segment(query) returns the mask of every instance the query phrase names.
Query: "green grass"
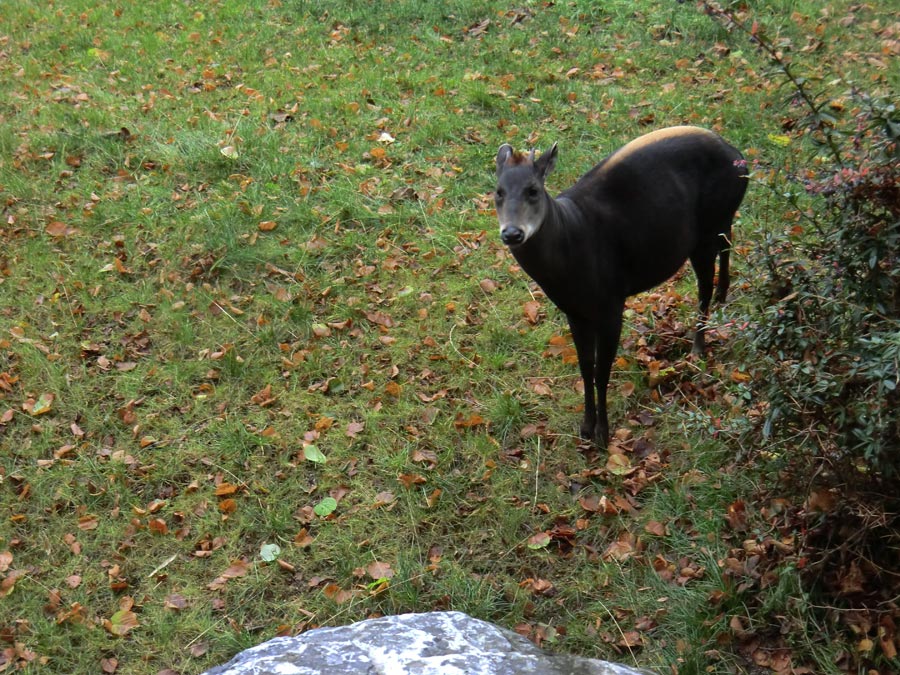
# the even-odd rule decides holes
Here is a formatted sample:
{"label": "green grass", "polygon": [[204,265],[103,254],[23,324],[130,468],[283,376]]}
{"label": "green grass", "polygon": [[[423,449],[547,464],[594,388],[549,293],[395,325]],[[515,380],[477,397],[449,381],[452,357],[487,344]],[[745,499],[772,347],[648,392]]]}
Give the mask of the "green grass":
{"label": "green grass", "polygon": [[[735,672],[748,658],[728,625],[748,600],[722,568],[741,538],[722,524],[729,504],[752,499],[764,475],[734,463],[748,407],[731,373],[747,355],[725,338],[709,363],[684,368],[685,335],[653,337],[658,330],[691,325],[695,292],[690,273],[670,288],[687,300],[662,314],[629,314],[623,353],[609,392],[613,423],[658,454],[656,464],[632,457],[653,478],[644,486],[606,469],[606,455],[577,447],[577,368],[546,352],[566,326],[546,299],[536,326],[522,312],[534,289],[496,237],[490,200],[494,152],[501,143],[544,148],[559,140],[561,161],[550,185],[560,190],[615,147],[651,128],[687,122],[716,128],[749,155],[777,167],[804,162],[807,150],[776,145],[783,93],[758,54],[686,3],[525,2],[518,10],[500,2],[311,2],[124,3],[119,8],[75,0],[47,4],[25,0],[5,6],[0,26],[0,412],[13,411],[0,425],[0,550],[12,555],[0,604],[1,646],[23,645],[11,659],[26,672],[92,673],[114,658],[118,673],[199,672],[273,635],[399,612],[457,609],[506,626],[531,625],[547,647],[674,672]],[[892,19],[887,9],[864,8],[850,28],[837,24],[853,3],[837,1],[824,19],[816,2],[772,0],[755,9],[759,22],[800,49],[822,24],[816,67],[886,91],[897,85],[897,74],[871,68],[865,57],[881,49],[866,27]],[[732,300],[720,318],[747,307],[756,275],[741,249],[767,227],[777,232],[786,206],[754,185],[740,214]],[[834,673],[840,638],[811,627],[788,644],[797,663]],[[755,589],[767,620],[787,607],[808,619],[790,568],[775,585]],[[678,368],[675,379],[651,391],[642,352]],[[139,624],[122,637],[103,628],[126,597]],[[593,496],[630,502],[615,514],[586,510],[579,500]],[[666,580],[653,565],[663,565],[704,571],[682,582]],[[381,586],[365,570],[374,561],[389,563],[395,575]],[[236,559],[246,562],[246,574],[208,588]],[[616,560],[608,546],[630,533],[633,551]],[[278,543],[282,565],[261,561],[260,545]],[[339,502],[331,517],[315,516],[311,509],[331,495]],[[304,460],[303,444],[315,444],[328,458],[323,465]],[[27,402],[53,394],[50,410],[35,416]],[[550,531],[550,545],[530,549],[531,536]],[[548,580],[553,590],[536,593],[528,579]],[[622,642],[633,631],[643,646]]]}

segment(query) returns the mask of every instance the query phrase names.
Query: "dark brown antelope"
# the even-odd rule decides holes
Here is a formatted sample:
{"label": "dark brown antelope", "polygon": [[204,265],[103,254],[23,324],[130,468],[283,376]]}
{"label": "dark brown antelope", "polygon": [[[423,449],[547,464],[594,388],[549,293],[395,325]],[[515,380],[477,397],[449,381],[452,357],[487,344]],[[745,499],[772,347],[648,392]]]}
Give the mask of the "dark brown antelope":
{"label": "dark brown antelope", "polygon": [[584,383],[584,413],[580,435],[605,448],[609,434],[606,394],[611,368],[619,341],[625,298],[667,281],[689,259],[697,276],[700,310],[692,352],[704,353],[704,333],[713,292],[715,259],[720,257],[716,300],[724,303],[729,285],[729,253],[732,221],[748,185],[742,155],[715,133],[698,127],[678,126],[655,131],[635,139],[603,160],[578,180],[575,185],[553,199],[545,189],[545,179],[556,163],[557,144],[537,158],[516,152],[508,145],[500,146],[496,159],[498,181],[495,196],[501,238],[522,268],[568,318]]}

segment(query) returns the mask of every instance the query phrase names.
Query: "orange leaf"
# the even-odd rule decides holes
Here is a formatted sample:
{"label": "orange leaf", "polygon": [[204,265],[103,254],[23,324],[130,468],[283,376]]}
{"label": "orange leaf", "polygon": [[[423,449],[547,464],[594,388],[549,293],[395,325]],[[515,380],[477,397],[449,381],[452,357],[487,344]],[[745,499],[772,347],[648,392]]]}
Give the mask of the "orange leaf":
{"label": "orange leaf", "polygon": [[426,503],[429,508],[432,508],[436,503],[442,493],[442,489],[436,487],[426,498]]}
{"label": "orange leaf", "polygon": [[751,376],[748,374],[736,369],[734,369],[731,374],[731,380],[736,383],[745,383],[751,381]]}
{"label": "orange leaf", "polygon": [[540,309],[540,303],[536,301],[529,301],[523,304],[523,313],[528,322],[533,325],[538,323],[538,317]]}
{"label": "orange leaf", "polygon": [[153,532],[160,535],[166,535],[168,532],[168,528],[166,523],[162,518],[157,518],[150,521],[148,525],[149,529]]}
{"label": "orange leaf", "polygon": [[529,578],[519,583],[519,587],[530,590],[533,593],[541,595],[548,595],[552,594],[554,588],[552,583],[549,580]]}
{"label": "orange leaf", "polygon": [[215,492],[215,496],[228,496],[234,494],[239,488],[238,486],[225,482],[223,482],[216,487]]}
{"label": "orange leaf", "polygon": [[294,538],[294,544],[301,547],[306,547],[312,544],[315,539],[309,535],[307,528],[302,528]]}
{"label": "orange leaf", "polygon": [[353,597],[354,593],[340,588],[337,584],[329,583],[323,589],[323,593],[330,599],[339,604],[341,604],[349,600]]}
{"label": "orange leaf", "polygon": [[7,596],[12,592],[19,577],[25,576],[26,572],[25,570],[11,570],[7,576],[0,581],[0,598]]}
{"label": "orange leaf", "polygon": [[411,488],[415,485],[424,483],[428,480],[425,477],[418,474],[402,474],[398,476],[398,480],[407,488]]}
{"label": "orange leaf", "polygon": [[318,419],[314,425],[316,430],[320,432],[326,431],[332,427],[335,421],[334,418],[323,416]]}
{"label": "orange leaf", "polygon": [[230,514],[235,512],[237,508],[237,503],[234,499],[228,498],[221,501],[218,506],[219,511],[224,514]]}
{"label": "orange leaf", "polygon": [[270,384],[267,384],[264,388],[251,397],[251,402],[252,402],[262,407],[266,407],[271,405],[277,401],[277,397],[273,397],[271,392],[272,388]]}
{"label": "orange leaf", "polygon": [[477,414],[471,414],[467,419],[460,413],[458,413],[454,422],[454,426],[458,428],[469,428],[487,424],[484,418]]}

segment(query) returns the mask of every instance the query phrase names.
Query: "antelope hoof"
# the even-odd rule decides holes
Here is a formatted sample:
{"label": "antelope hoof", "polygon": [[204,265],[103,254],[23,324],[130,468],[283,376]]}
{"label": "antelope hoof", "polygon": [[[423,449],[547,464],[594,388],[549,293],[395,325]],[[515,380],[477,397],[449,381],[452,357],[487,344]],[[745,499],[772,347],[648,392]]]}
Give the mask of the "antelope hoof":
{"label": "antelope hoof", "polygon": [[583,440],[588,441],[593,441],[596,432],[594,423],[586,419],[581,422],[580,428],[580,436]]}
{"label": "antelope hoof", "polygon": [[609,432],[607,427],[598,421],[594,431],[594,438],[593,440],[596,447],[601,450],[607,450],[609,439]]}
{"label": "antelope hoof", "polygon": [[592,421],[588,419],[583,419],[580,429],[580,437],[584,440],[592,442],[598,449],[606,449],[608,442],[608,435],[609,437],[608,427],[600,421]]}
{"label": "antelope hoof", "polygon": [[691,353],[694,357],[703,358],[705,354],[705,341],[703,335],[698,333],[693,342]]}

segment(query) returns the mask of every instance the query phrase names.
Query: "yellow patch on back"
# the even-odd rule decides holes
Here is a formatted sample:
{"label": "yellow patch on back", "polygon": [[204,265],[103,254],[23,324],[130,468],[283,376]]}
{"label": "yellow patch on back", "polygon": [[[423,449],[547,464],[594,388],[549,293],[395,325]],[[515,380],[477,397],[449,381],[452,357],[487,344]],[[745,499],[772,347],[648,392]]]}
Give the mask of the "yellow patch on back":
{"label": "yellow patch on back", "polygon": [[637,151],[651,144],[673,137],[710,134],[714,132],[698,127],[692,126],[675,126],[657,130],[646,134],[631,141],[611,155],[606,161],[603,167],[604,171],[610,169],[618,163]]}

